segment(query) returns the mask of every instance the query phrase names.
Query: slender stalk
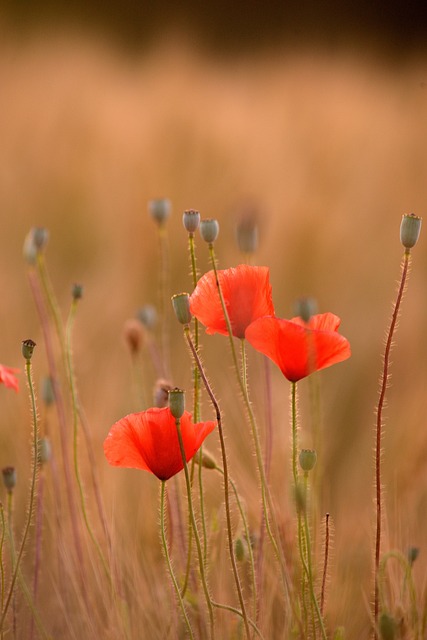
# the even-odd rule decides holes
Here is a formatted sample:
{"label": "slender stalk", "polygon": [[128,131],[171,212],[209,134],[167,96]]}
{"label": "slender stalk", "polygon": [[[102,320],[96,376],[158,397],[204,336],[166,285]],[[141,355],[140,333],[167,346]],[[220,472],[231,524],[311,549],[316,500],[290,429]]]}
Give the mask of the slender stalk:
{"label": "slender stalk", "polygon": [[30,285],[40,320],[43,333],[48,365],[53,388],[58,419],[64,477],[68,504],[73,534],[75,549],[81,576],[82,589],[85,593],[84,568],[84,564],[80,532],[77,520],[76,509],[73,488],[68,439],[68,429],[64,401],[60,386],[53,346],[52,335],[49,324],[49,320],[43,298],[40,289],[39,282],[33,269],[30,269],[28,273]]}
{"label": "slender stalk", "polygon": [[[45,477],[42,466],[39,472],[39,485],[37,499],[35,530],[36,528],[35,537],[35,556],[34,565],[33,588],[33,599],[35,605],[37,601],[39,578],[40,562],[41,558],[42,536],[43,511],[44,503],[44,493]],[[30,635],[30,640],[32,640],[34,633],[34,618],[31,622]]]}
{"label": "slender stalk", "polygon": [[191,485],[185,450],[183,442],[179,418],[177,418],[176,423],[178,439],[183,463],[186,483],[188,506],[193,529],[193,532],[198,554],[200,575],[205,596],[209,614],[210,624],[210,636],[211,640],[214,640],[215,636],[215,628],[213,606],[207,583],[202,549],[195,519],[191,493]]}
{"label": "slender stalk", "polygon": [[[252,581],[253,603],[253,612],[254,618],[256,618],[257,610],[257,586],[254,557],[247,520],[236,485],[232,478],[230,476],[229,481],[233,491],[238,508],[242,521],[248,550]],[[224,470],[216,465],[215,469],[224,476]]]}
{"label": "slender stalk", "polygon": [[249,396],[248,390],[240,373],[233,337],[231,323],[225,303],[217,271],[215,255],[212,243],[209,243],[209,250],[210,257],[215,276],[217,288],[223,312],[224,318],[226,322],[233,362],[240,390],[242,394],[249,419],[255,448],[258,470],[260,476],[262,500],[266,527],[270,540],[280,567],[286,597],[289,604],[290,584],[282,554],[271,528],[268,512],[270,513],[278,540],[278,529],[271,498],[268,488],[265,473],[257,424],[255,416]]}
{"label": "slender stalk", "polygon": [[169,261],[167,235],[166,224],[161,224],[158,228],[158,232],[160,256],[161,263],[160,268],[159,299],[159,307],[161,322],[161,343],[163,374],[165,377],[170,378],[170,364],[169,341],[169,330],[168,315],[166,311],[169,300],[168,290],[169,274]]}
{"label": "slender stalk", "polygon": [[165,516],[165,497],[166,489],[165,482],[161,481],[161,488],[160,510],[161,518],[161,537],[162,545],[166,560],[170,577],[180,606],[187,629],[191,640],[194,640],[194,635],[186,610],[176,578],[173,569],[171,561],[166,537]]}
{"label": "slender stalk", "polygon": [[[6,529],[3,504],[0,501],[0,514],[1,526],[0,549],[0,607],[3,611],[4,600],[5,584],[5,573],[3,561],[3,552]],[[4,638],[4,632],[5,631],[1,630],[0,638],[3,640]]]}
{"label": "slender stalk", "polygon": [[[394,334],[399,314],[399,311],[405,288],[410,264],[410,249],[406,249],[403,258],[401,266],[401,276],[395,303],[394,302],[391,322],[387,334],[386,344],[383,359],[383,367],[380,380],[380,391],[376,414],[375,464],[376,520],[375,555],[375,569],[374,576],[375,580],[374,589],[374,617],[375,627],[378,619],[379,607],[378,580],[378,574],[381,551],[382,517],[382,498],[381,475],[381,457],[382,447],[381,440],[383,425],[383,412],[387,387],[389,378],[390,357]],[[375,638],[379,637],[375,628],[374,634]]]}
{"label": "slender stalk", "polygon": [[243,616],[247,638],[250,638],[249,624],[241,585],[234,551],[229,492],[229,478],[228,465],[223,431],[221,410],[204,371],[202,363],[193,343],[188,325],[184,326],[184,334],[198,368],[205,387],[215,411],[219,434],[224,475],[224,491],[228,544],[230,557],[237,593]]}
{"label": "slender stalk", "polygon": [[75,380],[72,358],[72,349],[71,344],[72,330],[77,309],[78,303],[78,298],[73,298],[66,327],[66,338],[65,347],[68,379],[72,401],[73,419],[73,456],[75,476],[79,491],[82,512],[87,531],[94,545],[106,575],[111,587],[113,586],[113,582],[111,572],[98,541],[94,533],[90,523],[87,511],[83,485],[80,473],[78,454],[78,405]]}
{"label": "slender stalk", "polygon": [[38,428],[38,419],[36,401],[32,376],[31,360],[27,357],[25,365],[27,384],[29,390],[32,416],[33,445],[32,446],[32,469],[29,500],[27,511],[27,516],[20,546],[17,556],[8,593],[5,601],[0,620],[0,631],[3,631],[6,617],[12,598],[16,581],[20,570],[20,566],[34,514],[34,510],[36,498],[37,486],[38,464],[38,443],[39,439]]}
{"label": "slender stalk", "polygon": [[324,559],[322,581],[321,593],[320,608],[321,613],[323,616],[325,599],[326,583],[328,566],[330,537],[329,522],[330,514],[326,512],[325,521],[325,532],[324,555]]}

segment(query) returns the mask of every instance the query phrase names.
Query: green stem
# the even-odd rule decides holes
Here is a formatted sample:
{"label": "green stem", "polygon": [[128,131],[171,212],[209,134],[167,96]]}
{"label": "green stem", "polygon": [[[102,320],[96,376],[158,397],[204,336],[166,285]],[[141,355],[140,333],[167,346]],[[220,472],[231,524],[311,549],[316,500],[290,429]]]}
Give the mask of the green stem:
{"label": "green stem", "polygon": [[78,304],[78,300],[73,298],[66,327],[66,340],[65,347],[68,379],[72,401],[73,421],[73,450],[74,470],[79,492],[82,512],[87,531],[94,545],[102,564],[111,588],[113,588],[113,582],[111,572],[98,541],[95,536],[90,523],[87,512],[83,484],[80,474],[78,454],[78,433],[79,413],[74,371],[73,367],[71,342],[73,326]]}
{"label": "green stem", "polygon": [[210,621],[210,636],[211,640],[214,640],[215,636],[215,632],[213,606],[208,587],[206,577],[203,554],[200,539],[198,533],[197,526],[194,514],[191,491],[191,485],[185,450],[183,442],[180,424],[180,421],[177,417],[176,422],[177,434],[183,463],[186,483],[188,506],[195,540],[198,554],[199,564],[199,569],[203,588],[208,609]]}
{"label": "green stem", "polygon": [[161,498],[160,502],[161,504],[160,508],[161,516],[161,537],[162,545],[166,560],[170,577],[180,606],[187,629],[191,640],[194,640],[194,635],[186,610],[184,603],[173,569],[170,557],[166,538],[165,521],[165,481],[161,481]]}
{"label": "green stem", "polygon": [[[380,384],[380,393],[377,407],[375,456],[376,522],[375,557],[374,611],[374,621],[376,626],[378,618],[379,605],[378,584],[378,574],[381,551],[382,504],[381,469],[381,452],[382,450],[381,439],[383,424],[383,410],[385,402],[386,391],[389,380],[389,375],[390,357],[394,333],[398,319],[399,311],[405,288],[410,262],[410,249],[406,249],[404,255],[401,266],[401,277],[396,300],[394,304],[391,322],[388,330],[386,343],[383,360],[383,367]],[[375,639],[379,635],[374,631]]]}
{"label": "green stem", "polygon": [[27,512],[27,517],[22,538],[13,573],[11,582],[2,613],[0,621],[0,631],[3,631],[5,619],[10,605],[16,581],[20,570],[20,566],[28,536],[34,514],[34,510],[37,486],[38,460],[38,443],[39,439],[38,430],[38,421],[36,401],[32,376],[31,360],[27,358],[25,364],[27,383],[29,389],[32,414],[33,440],[32,471],[29,502]]}
{"label": "green stem", "polygon": [[215,411],[220,441],[221,451],[224,473],[224,491],[228,544],[230,557],[237,593],[243,616],[247,638],[250,639],[250,634],[247,614],[241,585],[234,551],[229,494],[229,480],[228,465],[223,431],[221,410],[211,387],[205,373],[199,356],[192,341],[188,324],[184,328],[184,334],[198,368],[205,387]]}

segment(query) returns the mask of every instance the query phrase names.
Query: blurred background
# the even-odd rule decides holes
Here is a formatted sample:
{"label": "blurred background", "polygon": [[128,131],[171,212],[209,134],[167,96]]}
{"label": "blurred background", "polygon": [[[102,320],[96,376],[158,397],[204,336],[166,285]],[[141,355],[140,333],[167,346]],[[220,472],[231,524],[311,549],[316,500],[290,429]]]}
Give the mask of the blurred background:
{"label": "blurred background", "polygon": [[[3,0],[0,9],[0,280],[3,308],[0,318],[0,362],[22,368],[20,342],[29,336],[41,344],[34,365],[38,378],[46,373],[40,327],[29,289],[22,252],[23,239],[32,226],[46,226],[51,233],[46,259],[64,317],[68,313],[72,283],[83,283],[84,293],[75,327],[74,352],[81,397],[91,423],[105,492],[124,522],[134,518],[141,486],[148,487],[156,501],[155,480],[137,473],[108,469],[100,447],[113,421],[137,408],[131,391],[130,359],[122,338],[123,324],[143,303],[158,303],[159,257],[156,228],[147,211],[148,199],[169,197],[174,211],[168,224],[171,272],[170,294],[191,289],[182,212],[192,207],[221,221],[217,252],[221,268],[242,262],[234,237],[236,221],[249,212],[258,216],[261,246],[253,262],[270,267],[277,316],[292,317],[294,300],[303,294],[316,297],[320,311],[332,311],[342,318],[341,332],[352,342],[352,359],[322,374],[324,485],[321,510],[331,512],[335,531],[330,614],[333,624],[346,624],[356,640],[367,628],[371,576],[373,425],[383,342],[402,255],[398,232],[402,213],[425,214],[427,162],[427,28],[420,3],[322,2],[156,2],[21,2]],[[425,578],[427,478],[426,393],[427,260],[424,235],[416,249],[393,358],[393,379],[389,389],[384,464],[391,547],[421,546],[418,580]],[[248,469],[238,471],[250,491],[255,487],[250,450],[232,389],[233,371],[223,367],[224,341],[216,336],[205,343],[204,356],[215,386],[228,411],[232,457],[247,449]],[[17,397],[0,388],[0,464],[22,466],[22,476],[27,474],[28,419],[25,392]],[[283,457],[288,455],[288,388],[279,371],[272,370],[274,415],[279,432],[275,473],[283,473]],[[171,319],[173,384],[189,388],[191,376],[180,330]],[[254,397],[263,405],[261,366],[252,356]],[[201,273],[209,268],[206,248],[198,238],[197,248]],[[302,445],[311,445],[302,410]],[[156,377],[148,365],[144,382],[150,390]],[[301,383],[302,407],[308,391]],[[125,489],[130,500],[118,499]]]}

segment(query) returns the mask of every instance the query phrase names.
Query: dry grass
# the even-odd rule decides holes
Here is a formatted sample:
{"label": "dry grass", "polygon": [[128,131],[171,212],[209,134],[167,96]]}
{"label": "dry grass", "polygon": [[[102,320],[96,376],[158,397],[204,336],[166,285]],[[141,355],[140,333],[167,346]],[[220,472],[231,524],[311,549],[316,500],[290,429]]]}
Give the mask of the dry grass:
{"label": "dry grass", "polygon": [[[219,62],[202,58],[178,41],[164,44],[141,58],[124,58],[102,45],[74,36],[58,36],[24,42],[5,41],[0,50],[0,200],[1,214],[0,285],[3,299],[0,362],[20,367],[20,340],[32,336],[40,345],[33,365],[38,382],[46,372],[41,331],[28,288],[22,254],[23,239],[31,225],[46,226],[52,234],[47,259],[63,313],[68,313],[70,285],[77,280],[86,286],[75,329],[74,352],[80,394],[91,425],[103,495],[111,521],[120,564],[126,567],[133,638],[174,637],[173,615],[161,606],[168,591],[158,540],[158,488],[155,479],[137,472],[108,469],[100,445],[113,421],[133,408],[130,363],[121,336],[123,323],[143,303],[157,301],[158,263],[155,228],[146,213],[146,201],[163,194],[173,201],[174,215],[170,222],[171,293],[191,288],[180,212],[192,207],[221,222],[218,250],[221,267],[237,264],[241,259],[233,242],[234,217],[248,202],[260,211],[262,239],[257,263],[270,266],[277,314],[290,317],[295,296],[314,294],[322,311],[330,310],[342,317],[342,331],[352,344],[353,358],[322,375],[324,458],[324,483],[321,511],[330,511],[334,524],[334,549],[327,607],[330,626],[346,625],[349,640],[368,637],[368,602],[371,596],[373,424],[382,343],[401,256],[398,232],[401,213],[412,211],[423,216],[425,205],[427,94],[420,83],[425,80],[424,59],[396,69],[376,61],[346,55],[326,56],[317,51]],[[425,329],[427,260],[422,243],[414,252],[414,263],[393,358],[393,383],[389,391],[384,462],[388,518],[386,547],[421,546],[421,555],[414,569],[419,585],[425,578],[426,482],[425,391],[427,382]],[[55,524],[47,515],[40,607],[55,638],[102,637],[117,638],[116,613],[102,610],[102,582],[92,590],[91,619],[73,590],[64,597],[54,558]],[[259,519],[258,495],[251,451],[231,370],[220,366],[225,347],[220,336],[205,342],[204,357],[213,383],[225,407],[230,455],[253,524]],[[16,504],[25,505],[28,458],[29,419],[25,391],[17,397],[1,389],[0,465],[16,465],[20,480]],[[289,440],[287,383],[275,369],[272,374],[276,443],[272,475],[279,488],[275,501],[289,503],[286,470]],[[190,387],[189,359],[178,327],[172,325],[174,383]],[[222,520],[222,500],[212,479],[206,479],[212,507]],[[252,368],[252,389],[261,414],[262,376]],[[226,593],[224,570],[211,584]],[[207,254],[199,242],[200,269],[208,268]],[[302,423],[302,445],[310,446],[309,428]],[[144,374],[148,389],[155,380],[149,364]],[[19,505],[16,516],[18,527],[26,512]],[[301,384],[303,420],[307,389]],[[212,538],[223,544],[222,533],[213,531]],[[27,553],[27,572],[31,576],[31,552]]]}

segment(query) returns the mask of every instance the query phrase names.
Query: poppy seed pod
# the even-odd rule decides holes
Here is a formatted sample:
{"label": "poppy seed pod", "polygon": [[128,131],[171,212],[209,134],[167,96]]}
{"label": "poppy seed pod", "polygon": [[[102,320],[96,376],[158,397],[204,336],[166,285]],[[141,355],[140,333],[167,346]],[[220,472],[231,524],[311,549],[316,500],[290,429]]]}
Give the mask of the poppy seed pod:
{"label": "poppy seed pod", "polygon": [[164,225],[170,215],[171,211],[171,204],[169,200],[165,198],[161,199],[154,199],[148,202],[148,209],[151,216],[160,226]]}
{"label": "poppy seed pod", "polygon": [[416,244],[419,238],[422,220],[421,218],[412,213],[403,215],[401,223],[400,232],[400,239],[403,246],[407,249],[413,248]]}
{"label": "poppy seed pod", "polygon": [[180,323],[184,325],[188,325],[192,319],[192,315],[190,309],[190,297],[188,293],[179,293],[181,294],[176,294],[171,298],[174,311],[177,319]]}
{"label": "poppy seed pod", "polygon": [[311,471],[314,467],[316,463],[317,459],[317,454],[315,450],[304,449],[300,451],[299,459],[300,465],[303,471],[307,472]]}
{"label": "poppy seed pod", "polygon": [[185,412],[185,392],[179,388],[175,388],[169,391],[169,408],[172,415],[175,419],[179,420]]}
{"label": "poppy seed pod", "polygon": [[256,252],[258,248],[259,242],[258,226],[257,224],[256,215],[249,213],[242,216],[236,226],[236,238],[239,249],[243,254],[252,254]]}
{"label": "poppy seed pod", "polygon": [[27,340],[22,341],[22,354],[24,358],[28,361],[31,360],[36,343],[31,339],[27,339]]}
{"label": "poppy seed pod", "polygon": [[200,226],[199,228],[202,239],[207,243],[212,244],[217,239],[219,232],[219,222],[215,219],[206,219],[200,221]]}
{"label": "poppy seed pod", "polygon": [[301,317],[304,322],[308,323],[311,317],[318,313],[317,306],[317,302],[314,298],[308,297],[302,297],[295,301],[294,310],[295,308],[295,315]]}
{"label": "poppy seed pod", "polygon": [[10,494],[16,486],[17,478],[17,473],[15,467],[9,466],[2,469],[3,481],[6,489]]}
{"label": "poppy seed pod", "polygon": [[192,234],[196,231],[199,226],[200,222],[200,212],[196,210],[186,210],[183,214],[183,223],[184,227],[188,233]]}
{"label": "poppy seed pod", "polygon": [[142,324],[149,330],[153,330],[156,326],[158,317],[156,308],[150,304],[146,304],[137,311],[137,317]]}

